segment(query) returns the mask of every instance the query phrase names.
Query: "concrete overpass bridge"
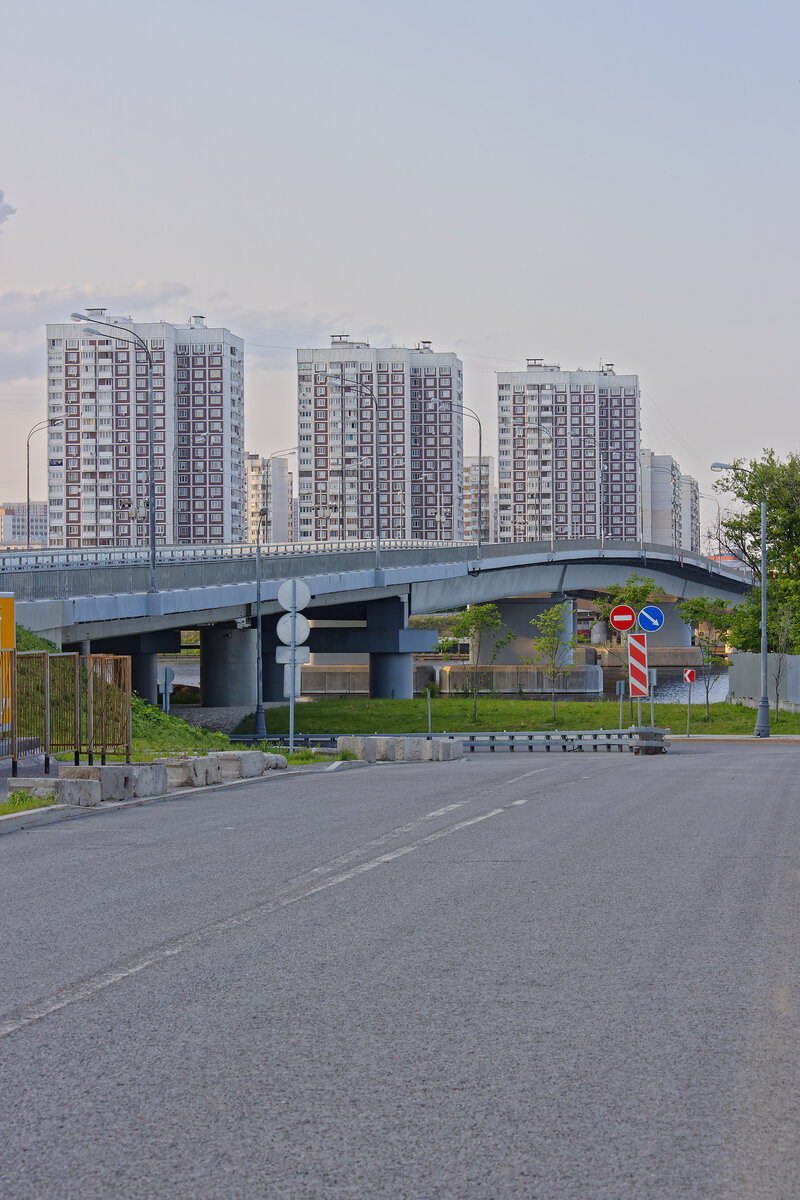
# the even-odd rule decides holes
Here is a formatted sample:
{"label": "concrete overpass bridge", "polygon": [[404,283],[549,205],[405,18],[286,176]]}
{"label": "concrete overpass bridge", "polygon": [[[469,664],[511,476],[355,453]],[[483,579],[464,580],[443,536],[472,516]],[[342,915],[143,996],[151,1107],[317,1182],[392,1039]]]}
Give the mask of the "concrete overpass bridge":
{"label": "concrete overpass bridge", "polygon": [[[688,645],[689,632],[674,612],[675,602],[703,593],[737,603],[751,586],[742,574],[701,556],[662,546],[572,539],[561,543],[521,543],[484,546],[481,560],[475,558],[475,546],[438,543],[384,546],[380,571],[375,568],[374,549],[368,544],[273,549],[262,555],[263,666],[266,699],[282,699],[283,669],[275,665],[278,586],[289,577],[305,578],[313,595],[307,613],[313,625],[309,644],[312,654],[369,655],[373,696],[411,695],[413,654],[433,647],[437,635],[408,627],[409,615],[453,610],[469,603],[496,602],[512,629],[524,625],[556,595],[567,594],[578,607],[635,571],[652,577],[668,598],[665,628],[651,638],[655,645]],[[64,647],[132,654],[135,689],[141,694],[155,699],[157,655],[179,650],[181,629],[201,629],[201,684],[204,704],[254,704],[256,582],[255,550],[251,545],[215,548],[163,548],[158,551],[157,592],[148,593],[147,551],[13,552],[0,555],[1,590],[15,593],[19,623]]]}

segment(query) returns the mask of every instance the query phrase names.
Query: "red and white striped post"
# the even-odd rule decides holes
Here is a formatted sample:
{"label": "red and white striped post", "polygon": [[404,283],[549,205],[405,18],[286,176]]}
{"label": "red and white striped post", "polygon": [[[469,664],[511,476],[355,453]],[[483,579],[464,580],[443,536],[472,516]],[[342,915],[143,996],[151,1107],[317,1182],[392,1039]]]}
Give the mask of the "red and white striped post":
{"label": "red and white striped post", "polygon": [[630,695],[637,699],[637,724],[641,727],[641,699],[649,695],[649,687],[647,645],[646,633],[630,632],[628,636],[629,678]]}

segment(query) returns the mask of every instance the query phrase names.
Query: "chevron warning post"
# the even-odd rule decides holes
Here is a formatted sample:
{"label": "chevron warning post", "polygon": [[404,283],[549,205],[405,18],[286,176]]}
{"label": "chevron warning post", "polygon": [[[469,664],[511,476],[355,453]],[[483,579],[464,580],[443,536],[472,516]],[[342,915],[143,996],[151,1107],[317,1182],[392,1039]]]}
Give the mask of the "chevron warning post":
{"label": "chevron warning post", "polygon": [[645,633],[630,633],[628,635],[629,669],[630,696],[634,698],[639,698],[648,696],[648,674],[647,641]]}

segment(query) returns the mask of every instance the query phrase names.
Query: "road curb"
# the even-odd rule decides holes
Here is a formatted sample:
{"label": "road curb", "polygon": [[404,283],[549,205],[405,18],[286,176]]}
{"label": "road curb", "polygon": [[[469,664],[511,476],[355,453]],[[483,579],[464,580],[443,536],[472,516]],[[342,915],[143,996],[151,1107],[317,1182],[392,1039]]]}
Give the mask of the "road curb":
{"label": "road curb", "polygon": [[49,824],[66,817],[73,811],[70,805],[49,805],[41,808],[31,809],[0,816],[0,835],[11,833],[17,830],[38,825]]}

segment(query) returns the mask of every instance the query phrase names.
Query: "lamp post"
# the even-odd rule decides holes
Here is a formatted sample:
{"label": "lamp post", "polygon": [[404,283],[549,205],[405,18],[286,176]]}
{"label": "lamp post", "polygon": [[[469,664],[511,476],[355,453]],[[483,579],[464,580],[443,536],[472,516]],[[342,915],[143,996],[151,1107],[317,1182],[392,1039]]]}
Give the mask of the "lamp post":
{"label": "lamp post", "polygon": [[476,558],[481,561],[482,555],[482,487],[483,473],[482,450],[482,423],[477,413],[471,408],[463,404],[453,404],[448,401],[442,401],[443,406],[449,404],[452,409],[458,410],[476,420],[478,427],[478,505]]}
{"label": "lamp post", "polygon": [[145,341],[137,333],[122,326],[98,320],[92,316],[76,312],[71,314],[72,320],[89,323],[84,327],[84,332],[90,335],[106,336],[94,326],[100,326],[113,332],[116,340],[124,340],[141,347],[146,357],[147,365],[147,396],[149,449],[148,458],[148,469],[149,563],[150,572],[149,593],[157,593],[156,574],[156,529],[155,474],[153,384],[153,362],[151,353]]}
{"label": "lamp post", "polygon": [[31,537],[31,523],[30,510],[31,506],[30,489],[30,442],[33,434],[51,426],[64,423],[64,418],[46,418],[36,423],[28,432],[26,446],[26,549],[30,551]]}
{"label": "lamp post", "polygon": [[262,506],[259,511],[259,516],[256,533],[256,626],[257,648],[257,702],[254,719],[254,740],[260,742],[266,740],[266,731],[263,704],[263,674],[262,651],[262,618],[261,614],[262,602],[261,543],[261,532],[262,524],[268,516],[269,510],[267,506]]}
{"label": "lamp post", "polygon": [[721,567],[722,552],[721,549],[721,507],[718,499],[710,494],[704,493],[699,493],[699,496],[704,499],[711,500],[716,504],[717,510],[717,533],[718,555],[718,562]]}
{"label": "lamp post", "polygon": [[[317,376],[339,380],[343,398],[346,390],[355,389],[359,399],[363,396],[369,400],[373,408],[374,456],[374,495],[373,499],[375,514],[374,524],[375,536],[375,569],[380,571],[381,565],[380,499],[379,471],[378,408],[376,396],[370,387],[358,380],[347,377],[343,374],[336,374],[318,371]],[[344,464],[344,439],[342,441],[342,464]],[[340,493],[340,506],[344,506],[344,495]],[[344,438],[344,426],[340,435]],[[340,521],[344,517],[340,511]]]}
{"label": "lamp post", "polygon": [[761,507],[761,682],[761,696],[759,702],[754,737],[770,737],[770,718],[768,692],[768,651],[767,628],[767,522],[766,487],[763,481],[752,471],[739,465],[715,462],[711,466],[711,470],[716,472],[737,470],[753,478],[760,489],[762,494]]}

